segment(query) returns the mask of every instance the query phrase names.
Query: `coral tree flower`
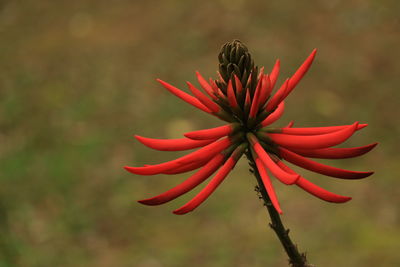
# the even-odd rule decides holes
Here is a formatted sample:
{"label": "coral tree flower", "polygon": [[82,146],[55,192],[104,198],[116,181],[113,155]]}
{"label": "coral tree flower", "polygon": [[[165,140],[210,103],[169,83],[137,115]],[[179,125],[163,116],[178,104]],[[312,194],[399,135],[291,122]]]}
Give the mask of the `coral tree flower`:
{"label": "coral tree flower", "polygon": [[196,72],[197,79],[202,90],[187,81],[191,95],[161,80],[156,80],[166,89],[189,104],[228,123],[218,127],[185,133],[182,139],[157,139],[135,136],[138,141],[152,149],[164,151],[179,151],[200,148],[189,154],[168,162],[140,167],[124,167],[128,171],[138,175],[175,174],[198,170],[180,184],[157,196],[138,201],[146,205],[159,205],[170,201],[188,192],[215,174],[204,188],[191,200],[183,206],[175,210],[174,214],[184,214],[192,211],[207,199],[229,174],[244,153],[253,160],[273,205],[278,212],[282,213],[276,194],[270,179],[271,174],[281,182],[287,185],[295,185],[315,196],[328,202],[341,203],[348,201],[352,198],[330,192],[314,184],[290,168],[286,162],[291,163],[307,170],[328,176],[343,179],[363,179],[374,173],[345,170],[319,163],[309,158],[337,159],[355,157],[365,154],[377,145],[375,143],[364,146],[348,148],[333,147],[345,141],[356,132],[368,125],[356,122],[350,125],[319,127],[294,128],[292,123],[283,128],[269,127],[282,116],[285,106],[285,100],[310,68],[316,54],[315,49],[294,74],[288,79],[273,93],[280,70],[280,63],[278,59],[269,74],[264,72],[264,68],[255,67],[247,48],[238,39],[224,45],[219,55],[219,79],[206,81],[200,73]]}

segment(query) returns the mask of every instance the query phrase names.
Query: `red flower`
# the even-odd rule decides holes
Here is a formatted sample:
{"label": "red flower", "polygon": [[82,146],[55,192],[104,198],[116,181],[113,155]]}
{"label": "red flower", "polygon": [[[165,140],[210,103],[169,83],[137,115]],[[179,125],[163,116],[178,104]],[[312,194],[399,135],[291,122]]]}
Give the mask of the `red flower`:
{"label": "red flower", "polygon": [[157,196],[138,201],[146,205],[159,205],[172,200],[191,190],[207,179],[215,172],[214,176],[210,181],[195,197],[182,207],[174,211],[175,214],[184,214],[193,210],[206,200],[226,177],[244,153],[255,162],[256,167],[260,174],[266,190],[276,210],[282,214],[268,171],[281,182],[288,185],[296,185],[313,195],[328,202],[342,203],[349,201],[350,197],[334,194],[312,183],[286,165],[284,160],[308,170],[329,176],[344,179],[360,179],[370,176],[374,172],[360,172],[341,169],[319,163],[308,158],[336,159],[356,157],[366,153],[375,147],[377,143],[351,148],[336,148],[332,147],[346,141],[352,134],[368,125],[356,122],[350,125],[322,127],[292,128],[293,122],[282,128],[268,128],[282,116],[285,106],[284,101],[309,69],[315,57],[315,49],[291,78],[287,79],[275,93],[271,94],[277,80],[280,68],[280,61],[278,60],[269,74],[264,74],[264,68],[256,68],[247,49],[239,40],[224,45],[219,56],[219,79],[215,81],[211,79],[207,82],[197,71],[197,79],[204,93],[188,82],[188,86],[193,96],[161,80],[157,80],[170,92],[193,106],[229,123],[219,127],[184,133],[185,138],[177,139],[157,139],[135,136],[142,144],[154,149],[164,151],[177,151],[201,148],[180,158],[168,162],[140,167],[124,167],[130,172],[141,175],[170,174],[177,174],[199,169],[184,182]]}

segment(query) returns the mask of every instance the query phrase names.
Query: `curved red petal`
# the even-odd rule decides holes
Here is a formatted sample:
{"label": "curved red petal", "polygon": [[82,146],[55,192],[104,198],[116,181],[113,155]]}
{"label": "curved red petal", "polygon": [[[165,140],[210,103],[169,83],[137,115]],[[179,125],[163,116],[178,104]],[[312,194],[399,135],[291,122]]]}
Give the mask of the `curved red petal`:
{"label": "curved red petal", "polygon": [[373,174],[373,172],[363,172],[351,171],[330,166],[319,163],[306,158],[299,155],[293,152],[281,147],[279,148],[281,156],[286,160],[298,166],[311,171],[329,176],[338,178],[347,179],[360,179],[365,178]]}
{"label": "curved red petal", "polygon": [[294,74],[290,79],[289,82],[288,89],[285,93],[284,98],[286,98],[299,82],[303,77],[309,69],[315,57],[317,51],[318,50],[314,49],[307,59],[304,62]]}
{"label": "curved red petal", "polygon": [[279,104],[281,102],[285,99],[284,98],[285,93],[288,89],[289,80],[286,80],[278,90],[268,102],[266,107],[266,111],[269,112],[273,111]]}
{"label": "curved red petal", "polygon": [[271,88],[273,88],[275,85],[279,75],[280,69],[280,61],[281,60],[277,59],[273,68],[270,75],[271,84]]}
{"label": "curved red petal", "polygon": [[244,104],[244,109],[245,117],[248,117],[251,105],[251,103],[250,90],[246,90],[246,94]]}
{"label": "curved red petal", "polygon": [[290,149],[294,152],[300,155],[307,157],[315,158],[332,159],[339,159],[350,158],[360,156],[368,152],[374,148],[378,143],[375,143],[364,146],[348,148],[333,148],[311,149]]}
{"label": "curved red petal", "polygon": [[161,194],[154,197],[137,201],[146,205],[158,205],[163,204],[172,200],[188,192],[194,188],[205,180],[219,168],[223,162],[225,157],[221,154],[218,154],[201,169],[180,184],[165,192]]}
{"label": "curved red petal", "polygon": [[293,120],[289,122],[287,126],[284,127],[289,128],[290,128],[294,125],[294,121]]}
{"label": "curved red petal", "polygon": [[302,177],[301,176],[296,184],[298,186],[309,193],[323,200],[328,202],[339,203],[343,203],[348,201],[352,199],[351,197],[339,195],[331,192],[316,185]]}
{"label": "curved red petal", "polygon": [[215,156],[216,155],[210,155],[210,157],[202,160],[196,161],[190,163],[184,164],[172,169],[162,172],[162,174],[171,175],[183,173],[191,171],[199,168],[205,165],[211,158]]}
{"label": "curved red petal", "polygon": [[173,211],[173,213],[178,215],[182,215],[194,210],[196,208],[202,203],[210,196],[226,177],[229,173],[234,167],[236,163],[244,151],[243,146],[239,146],[219,170],[209,183],[190,201],[180,208]]}
{"label": "curved red petal", "polygon": [[272,98],[267,105],[266,110],[270,111],[274,110],[277,105],[286,98],[302,78],[308,70],[314,58],[316,53],[316,49],[314,49],[312,53],[310,55],[295,73],[290,79],[286,80],[286,81]]}
{"label": "curved red petal", "polygon": [[282,101],[278,106],[275,111],[271,113],[268,117],[261,122],[262,127],[268,126],[276,121],[282,116],[284,111],[285,105],[284,101]]}
{"label": "curved red petal", "polygon": [[236,91],[236,95],[238,96],[242,93],[243,87],[242,89],[242,84],[239,78],[235,75],[234,74],[235,83]]}
{"label": "curved red petal", "polygon": [[124,168],[128,171],[135,174],[144,175],[153,175],[162,173],[178,167],[183,164],[187,164],[192,162],[199,161],[206,159],[220,152],[228,147],[231,143],[230,138],[224,138],[226,139],[219,140],[191,153],[174,160],[154,165],[142,167],[133,167],[125,166]]}
{"label": "curved red petal", "polygon": [[274,133],[268,133],[267,135],[276,143],[280,145],[285,147],[307,149],[324,148],[336,145],[341,143],[348,139],[357,129],[358,121],[352,125],[341,130],[325,134],[317,135],[312,135],[308,136],[304,135],[293,135]]}
{"label": "curved red petal", "polygon": [[[309,135],[324,134],[342,130],[352,125],[340,125],[342,126],[338,126],[318,127],[313,127],[295,128],[285,127],[280,129],[280,133],[288,134],[305,135]],[[369,125],[367,124],[358,124],[356,130],[359,130]]]}
{"label": "curved red petal", "polygon": [[238,105],[234,90],[233,89],[232,81],[230,80],[229,80],[227,89],[227,93],[229,104],[231,107],[236,108],[238,107]]}
{"label": "curved red petal", "polygon": [[189,132],[184,134],[185,137],[196,140],[202,140],[217,139],[230,134],[236,129],[237,125],[238,124],[228,124],[226,125],[213,128]]}
{"label": "curved red petal", "polygon": [[259,110],[260,98],[260,96],[262,88],[262,80],[264,79],[260,79],[256,88],[253,99],[251,105],[249,116],[249,118],[254,118],[257,114]]}
{"label": "curved red petal", "polygon": [[[304,178],[301,175],[296,184],[298,186],[307,192],[323,200],[328,202],[339,203],[343,203],[348,201],[351,200],[351,197],[344,196],[332,193],[312,183]],[[297,172],[295,172],[290,168],[282,162],[278,162],[279,166],[287,172],[295,174]]]}
{"label": "curved red petal", "polygon": [[264,70],[265,68],[266,67],[262,66],[259,71],[259,73],[257,77],[257,80],[260,80],[264,74]]}
{"label": "curved red petal", "polygon": [[224,179],[229,173],[233,167],[234,166],[234,162],[230,157],[226,162],[212,179],[208,185],[203,189],[191,200],[183,206],[180,208],[173,211],[173,213],[178,215],[182,215],[194,210],[196,208],[208,198],[215,190]]}
{"label": "curved red petal", "polygon": [[282,210],[281,209],[277,198],[276,193],[274,189],[268,174],[262,162],[259,158],[256,158],[255,161],[257,168],[259,172],[265,188],[272,203],[274,207],[278,213],[282,214]]}
{"label": "curved red petal", "polygon": [[260,108],[264,106],[271,93],[272,90],[271,83],[269,75],[263,75],[263,79],[261,91],[260,98],[259,103],[260,101],[259,106]]}
{"label": "curved red petal", "polygon": [[207,82],[198,71],[196,71],[196,75],[199,83],[200,85],[209,96],[216,100],[217,98],[214,93],[214,91],[211,85],[207,83]]}
{"label": "curved red petal", "polygon": [[202,110],[208,113],[212,113],[210,112],[212,111],[203,104],[196,98],[171,85],[159,79],[157,79],[158,82],[162,84],[162,86],[176,96],[180,98],[186,102],[197,108]]}
{"label": "curved red petal", "polygon": [[220,111],[221,109],[219,105],[214,102],[205,95],[198,89],[189,82],[187,82],[187,84],[192,93],[196,96],[197,99],[209,109],[213,112],[216,113]]}
{"label": "curved red petal", "polygon": [[249,141],[251,144],[256,154],[265,165],[272,173],[275,177],[283,183],[289,185],[295,183],[299,176],[297,175],[290,174],[282,170],[271,158],[268,154],[262,147],[257,139],[254,135],[249,133],[247,136]]}
{"label": "curved red petal", "polygon": [[163,151],[179,151],[193,149],[199,147],[201,147],[209,144],[215,141],[215,139],[209,140],[194,140],[186,138],[176,139],[158,139],[143,137],[135,134],[135,138],[140,142],[146,146],[153,149]]}

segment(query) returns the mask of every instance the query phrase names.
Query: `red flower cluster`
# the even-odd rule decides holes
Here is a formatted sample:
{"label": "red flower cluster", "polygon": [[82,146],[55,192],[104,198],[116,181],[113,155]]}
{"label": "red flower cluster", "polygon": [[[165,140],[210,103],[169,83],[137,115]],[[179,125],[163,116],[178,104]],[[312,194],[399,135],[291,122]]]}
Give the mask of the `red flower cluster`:
{"label": "red flower cluster", "polygon": [[188,82],[188,86],[193,96],[161,80],[157,80],[173,94],[195,107],[227,122],[229,124],[214,128],[185,133],[185,138],[177,139],[157,139],[135,136],[142,144],[154,149],[164,151],[177,151],[201,148],[180,158],[168,162],[140,167],[124,167],[130,172],[141,175],[169,174],[177,174],[199,169],[185,181],[162,194],[139,202],[146,205],[159,205],[172,200],[193,189],[216,172],[215,176],[210,181],[195,197],[182,207],[174,211],[175,214],[184,214],[193,210],[206,200],[226,177],[244,153],[254,162],[273,205],[278,212],[282,214],[268,171],[281,182],[288,185],[294,184],[313,195],[328,202],[343,203],[352,198],[332,193],[312,183],[286,165],[283,160],[314,172],[333,177],[345,179],[360,179],[370,176],[374,172],[360,172],[341,169],[319,163],[308,158],[337,159],[355,157],[366,153],[375,147],[377,143],[359,147],[345,148],[336,148],[332,147],[345,141],[354,133],[368,125],[356,122],[350,125],[322,127],[292,128],[293,122],[282,128],[271,128],[267,127],[279,119],[283,113],[286,98],[299,82],[311,66],[316,53],[315,49],[291,78],[287,79],[272,96],[272,92],[277,80],[280,68],[280,61],[278,60],[269,74],[264,74],[263,67],[259,70],[254,65],[246,47],[239,40],[225,45],[222,49],[219,58],[220,62],[219,79],[215,81],[211,79],[207,82],[197,71],[197,79],[204,93]]}

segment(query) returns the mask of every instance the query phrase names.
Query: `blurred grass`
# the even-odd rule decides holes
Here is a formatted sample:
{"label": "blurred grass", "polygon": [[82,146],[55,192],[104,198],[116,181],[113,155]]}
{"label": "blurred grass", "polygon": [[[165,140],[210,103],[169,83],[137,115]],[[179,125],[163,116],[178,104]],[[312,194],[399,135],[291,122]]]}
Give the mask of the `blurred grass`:
{"label": "blurred grass", "polygon": [[185,80],[195,81],[194,71],[199,70],[206,76],[215,76],[218,49],[224,42],[238,38],[248,45],[258,65],[270,68],[277,57],[281,58],[283,69],[280,81],[289,76],[315,46],[319,49],[316,62],[307,76],[290,97],[282,125],[292,119],[303,126],[345,124],[358,120],[371,125],[349,141],[347,145],[359,145],[377,141],[381,144],[371,153],[361,158],[334,162],[335,166],[359,170],[376,170],[374,177],[361,181],[339,181],[304,172],[313,181],[336,192],[355,197],[349,204],[339,205],[324,203],[295,188],[275,184],[285,213],[284,218],[301,250],[307,250],[311,262],[319,266],[400,266],[398,239],[400,238],[398,140],[400,129],[398,108],[400,96],[399,89],[399,1],[309,1],[217,1],[27,1],[1,1],[0,9],[0,266],[136,266],[140,267],[181,266],[286,266],[286,258],[274,235],[267,227],[266,212],[253,192],[254,180],[247,172],[246,161],[242,161],[219,190],[195,212],[186,216],[174,216],[170,211],[187,201],[195,192],[164,206],[153,208],[141,206],[135,200],[156,194],[173,186],[187,176],[135,177],[122,170],[122,166],[158,162],[173,158],[178,153],[158,153],[144,148],[132,139],[133,133],[151,137],[176,137],[185,130],[216,126],[218,122],[192,109],[163,90],[154,80],[158,77],[183,88]]}

